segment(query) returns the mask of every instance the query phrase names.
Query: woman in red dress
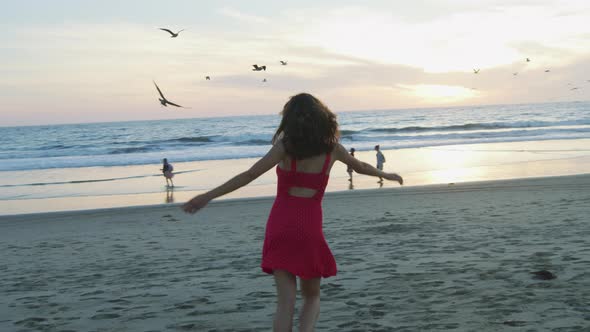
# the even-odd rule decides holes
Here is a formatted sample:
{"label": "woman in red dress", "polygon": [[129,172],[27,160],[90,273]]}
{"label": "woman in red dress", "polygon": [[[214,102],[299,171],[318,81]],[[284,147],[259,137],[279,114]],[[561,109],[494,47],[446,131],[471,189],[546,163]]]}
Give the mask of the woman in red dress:
{"label": "woman in red dress", "polygon": [[211,200],[233,191],[249,183],[275,166],[278,180],[276,198],[267,221],[261,267],[264,272],[274,275],[277,291],[277,307],[274,320],[274,331],[291,331],[294,312],[298,277],[304,303],[300,311],[300,331],[313,331],[320,310],[320,279],[336,275],[337,270],[334,258],[325,240],[322,229],[322,200],[328,180],[331,167],[335,161],[340,161],[351,167],[356,173],[379,177],[403,183],[403,179],[397,174],[384,172],[354,158],[338,141],[339,135],[336,117],[327,107],[310,94],[303,93],[292,97],[286,104],[282,112],[282,120],[273,138],[273,145],[269,152],[248,170],[236,176],[222,185],[206,193],[195,197],[182,206],[185,212],[194,213],[205,206]]}

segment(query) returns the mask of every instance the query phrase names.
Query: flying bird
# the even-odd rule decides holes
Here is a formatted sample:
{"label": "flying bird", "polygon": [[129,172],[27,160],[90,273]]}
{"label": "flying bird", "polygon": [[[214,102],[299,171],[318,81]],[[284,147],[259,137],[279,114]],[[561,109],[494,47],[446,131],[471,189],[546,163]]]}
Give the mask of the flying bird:
{"label": "flying bird", "polygon": [[579,87],[574,87],[570,89],[571,91],[579,89]]}
{"label": "flying bird", "polygon": [[173,103],[167,100],[164,96],[160,89],[154,81],[154,85],[155,85],[161,97],[159,100],[162,106],[166,107],[169,105],[175,106],[177,107],[184,108],[183,106]]}
{"label": "flying bird", "polygon": [[531,61],[530,58],[527,57],[526,60],[526,62],[530,62]]}
{"label": "flying bird", "polygon": [[517,76],[518,74],[518,72],[514,72],[513,75],[513,76]]}
{"label": "flying bird", "polygon": [[551,71],[548,69],[547,68],[544,72],[548,73],[549,72]]}
{"label": "flying bird", "polygon": [[178,37],[179,33],[185,30],[186,29],[183,29],[175,33],[168,29],[164,28],[161,28],[159,29],[167,32],[171,34],[171,38],[175,38]]}
{"label": "flying bird", "polygon": [[207,80],[210,80],[210,76],[205,76],[206,81]]}
{"label": "flying bird", "polygon": [[478,74],[480,70],[481,69],[473,69],[474,74]]}
{"label": "flying bird", "polygon": [[280,61],[281,65],[286,66],[288,64],[287,61],[284,61],[282,60]]}
{"label": "flying bird", "polygon": [[252,65],[254,68],[251,70],[256,71],[262,71],[262,70],[266,71],[266,67],[265,65],[261,66],[259,66],[256,64]]}
{"label": "flying bird", "polygon": [[265,78],[261,81],[263,82],[267,82],[267,79]]}

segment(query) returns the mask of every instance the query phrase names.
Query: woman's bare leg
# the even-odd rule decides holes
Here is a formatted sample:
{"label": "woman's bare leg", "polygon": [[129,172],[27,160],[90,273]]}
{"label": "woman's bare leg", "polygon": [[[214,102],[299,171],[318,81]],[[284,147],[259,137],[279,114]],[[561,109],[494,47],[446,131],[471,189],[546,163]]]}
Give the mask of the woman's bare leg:
{"label": "woman's bare leg", "polygon": [[320,308],[320,284],[321,278],[314,278],[312,279],[300,279],[301,290],[304,302],[300,312],[300,325],[299,332],[309,332],[314,330],[316,322],[319,316]]}
{"label": "woman's bare leg", "polygon": [[292,324],[295,307],[296,295],[296,277],[292,274],[283,270],[274,270],[273,275],[274,275],[277,291],[277,307],[274,319],[273,331],[278,332],[288,332],[292,331]]}

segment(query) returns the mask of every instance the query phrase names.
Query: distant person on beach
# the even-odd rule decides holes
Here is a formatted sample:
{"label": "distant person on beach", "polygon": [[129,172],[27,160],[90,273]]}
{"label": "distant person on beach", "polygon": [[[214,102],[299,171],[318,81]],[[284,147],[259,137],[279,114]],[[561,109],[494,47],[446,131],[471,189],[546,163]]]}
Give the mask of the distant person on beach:
{"label": "distant person on beach", "polygon": [[163,158],[163,165],[162,169],[161,169],[166,180],[167,187],[174,187],[173,181],[172,178],[174,177],[172,164],[168,163],[167,158]]}
{"label": "distant person on beach", "polygon": [[195,197],[182,206],[184,211],[192,214],[203,208],[212,200],[231,192],[248,184],[275,166],[278,180],[277,194],[267,222],[263,247],[261,267],[265,273],[273,274],[277,292],[277,305],[273,323],[274,331],[291,331],[293,322],[297,290],[297,277],[299,277],[303,305],[300,311],[300,331],[313,331],[320,312],[320,279],[336,275],[337,269],[334,258],[325,240],[322,229],[322,200],[328,181],[329,173],[335,161],[339,161],[351,167],[356,173],[386,178],[403,184],[403,179],[395,173],[386,173],[352,157],[339,142],[338,124],[335,115],[321,102],[310,94],[302,93],[290,98],[282,110],[282,120],[272,140],[273,145],[264,157],[259,160],[249,169],[239,174],[223,184],[205,193]]}
{"label": "distant person on beach", "polygon": [[[380,150],[380,146],[378,145],[377,145],[374,148],[376,152],[377,150],[376,156],[377,162],[376,164],[376,168],[382,171],[383,169],[383,165],[385,162],[386,161],[384,156]],[[381,183],[383,182],[383,178],[381,177],[379,177],[379,183]]]}
{"label": "distant person on beach", "polygon": [[[348,181],[352,182],[352,177],[353,169],[349,164],[347,167],[347,171],[349,175],[349,177]],[[354,156],[355,150],[356,149],[352,148],[350,150],[350,154],[353,158]]]}

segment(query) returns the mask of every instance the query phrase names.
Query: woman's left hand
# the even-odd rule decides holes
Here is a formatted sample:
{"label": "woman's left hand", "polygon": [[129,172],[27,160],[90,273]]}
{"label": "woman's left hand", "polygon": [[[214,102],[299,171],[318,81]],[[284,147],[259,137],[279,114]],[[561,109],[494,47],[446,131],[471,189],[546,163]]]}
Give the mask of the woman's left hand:
{"label": "woman's left hand", "polygon": [[385,177],[387,180],[396,181],[401,185],[403,185],[403,178],[399,175],[395,173],[387,173]]}
{"label": "woman's left hand", "polygon": [[199,210],[206,206],[210,200],[209,198],[204,195],[200,195],[196,196],[186,203],[181,207],[184,212],[192,214],[196,213]]}

